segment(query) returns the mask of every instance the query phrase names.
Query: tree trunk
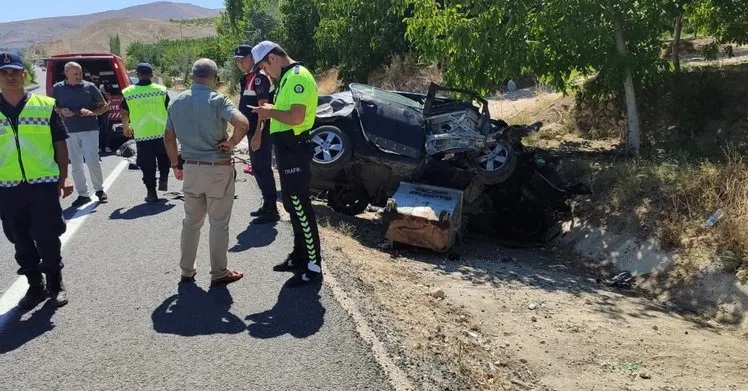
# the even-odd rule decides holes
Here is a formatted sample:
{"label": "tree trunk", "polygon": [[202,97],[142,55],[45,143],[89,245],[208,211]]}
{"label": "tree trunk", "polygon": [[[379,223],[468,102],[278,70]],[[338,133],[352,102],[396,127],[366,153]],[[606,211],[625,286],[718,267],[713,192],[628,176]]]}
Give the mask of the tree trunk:
{"label": "tree trunk", "polygon": [[622,16],[619,11],[614,9],[613,12],[613,25],[615,32],[615,39],[618,53],[621,57],[625,64],[624,77],[624,87],[627,112],[628,127],[627,140],[627,152],[635,155],[639,155],[640,143],[640,133],[638,112],[636,102],[636,98],[631,67],[627,50],[624,36]]}
{"label": "tree trunk", "polygon": [[679,46],[681,38],[681,34],[683,26],[682,19],[682,11],[675,19],[675,24],[672,44],[671,49],[671,60],[673,64],[675,72],[680,71],[679,50]]}

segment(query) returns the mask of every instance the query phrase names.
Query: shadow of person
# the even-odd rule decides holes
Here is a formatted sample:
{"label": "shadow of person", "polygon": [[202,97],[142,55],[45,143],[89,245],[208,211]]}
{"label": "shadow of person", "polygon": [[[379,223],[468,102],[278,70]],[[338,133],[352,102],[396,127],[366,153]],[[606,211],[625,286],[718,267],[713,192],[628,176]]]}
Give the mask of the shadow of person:
{"label": "shadow of person", "polygon": [[40,336],[46,332],[51,331],[55,326],[51,319],[57,308],[56,304],[51,300],[47,300],[42,307],[31,313],[27,319],[22,320],[25,312],[16,307],[9,313],[5,315],[6,319],[0,319],[5,325],[0,331],[0,354],[4,354],[19,348],[28,342]]}
{"label": "shadow of person", "polygon": [[313,284],[296,288],[289,288],[288,286],[291,280],[288,280],[281,289],[277,302],[272,309],[247,316],[245,319],[251,321],[248,327],[249,334],[254,337],[262,339],[275,338],[288,333],[295,338],[306,338],[318,332],[324,323],[324,317],[326,310],[320,302],[319,292],[322,284]]}
{"label": "shadow of person", "polygon": [[237,244],[232,247],[227,251],[231,252],[241,252],[253,248],[264,247],[273,243],[278,233],[277,229],[275,227],[277,223],[273,222],[274,223],[260,224],[256,224],[250,223],[246,229],[246,230],[237,235]]}
{"label": "shadow of person", "polygon": [[133,220],[138,218],[156,215],[167,211],[175,207],[177,205],[168,203],[168,200],[160,199],[158,201],[151,203],[143,203],[126,210],[123,213],[124,208],[115,209],[110,215],[110,219],[115,220]]}
{"label": "shadow of person", "polygon": [[238,317],[230,312],[233,300],[225,284],[211,287],[207,292],[193,283],[181,283],[178,287],[178,293],[168,298],[152,312],[153,327],[156,332],[184,336],[190,336],[220,334],[237,334],[246,330],[246,324]]}

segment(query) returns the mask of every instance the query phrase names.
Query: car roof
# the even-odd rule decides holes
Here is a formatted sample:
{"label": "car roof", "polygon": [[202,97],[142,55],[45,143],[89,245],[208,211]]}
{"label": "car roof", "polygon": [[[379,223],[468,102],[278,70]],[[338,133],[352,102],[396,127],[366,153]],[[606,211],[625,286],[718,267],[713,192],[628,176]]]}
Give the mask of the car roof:
{"label": "car roof", "polygon": [[111,59],[116,58],[122,60],[119,56],[109,53],[68,53],[64,54],[59,54],[53,55],[44,60],[52,60],[75,59],[79,59],[83,58],[92,59]]}

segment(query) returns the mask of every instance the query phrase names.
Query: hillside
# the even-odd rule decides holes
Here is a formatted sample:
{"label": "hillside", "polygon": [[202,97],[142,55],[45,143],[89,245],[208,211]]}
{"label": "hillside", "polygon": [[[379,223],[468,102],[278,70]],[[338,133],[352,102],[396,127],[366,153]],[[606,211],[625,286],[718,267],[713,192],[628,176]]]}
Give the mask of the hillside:
{"label": "hillside", "polygon": [[83,29],[70,32],[58,40],[40,43],[29,48],[28,54],[30,58],[42,57],[54,54],[68,52],[109,52],[109,38],[118,34],[121,41],[121,47],[123,56],[131,42],[139,41],[145,43],[150,43],[165,39],[196,38],[212,36],[216,35],[215,25],[210,24],[200,25],[179,23],[159,20],[145,19],[116,18],[97,22]]}
{"label": "hillside", "polygon": [[26,49],[36,43],[50,41],[105,20],[114,19],[135,19],[172,20],[218,17],[221,10],[204,8],[189,4],[161,1],[142,5],[85,15],[66,16],[0,23],[0,48]]}

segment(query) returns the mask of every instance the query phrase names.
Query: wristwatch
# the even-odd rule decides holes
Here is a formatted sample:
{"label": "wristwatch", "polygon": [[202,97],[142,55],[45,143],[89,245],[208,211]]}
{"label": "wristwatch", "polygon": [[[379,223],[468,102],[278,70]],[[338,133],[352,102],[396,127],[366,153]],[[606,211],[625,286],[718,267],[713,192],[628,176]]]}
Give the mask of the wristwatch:
{"label": "wristwatch", "polygon": [[176,169],[180,166],[177,164],[171,164],[171,168],[174,169]]}

